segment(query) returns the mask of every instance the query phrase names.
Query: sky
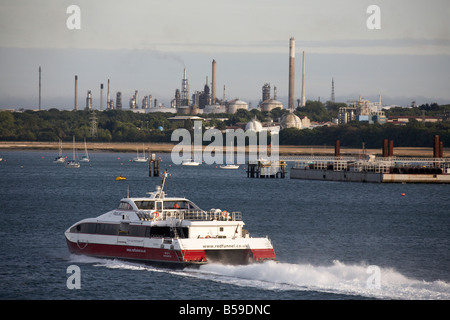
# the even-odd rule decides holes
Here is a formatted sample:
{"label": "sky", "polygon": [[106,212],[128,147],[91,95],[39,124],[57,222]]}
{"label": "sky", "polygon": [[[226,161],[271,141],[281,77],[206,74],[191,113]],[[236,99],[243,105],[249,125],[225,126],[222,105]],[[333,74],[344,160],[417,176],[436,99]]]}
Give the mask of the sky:
{"label": "sky", "polygon": [[[334,79],[336,102],[356,101],[360,96],[376,102],[381,94],[383,104],[409,106],[413,100],[419,103],[450,103],[450,3],[446,0],[419,1],[415,0],[281,0],[277,1],[259,0],[167,0],[163,1],[143,0],[114,1],[110,0],[2,0],[0,4],[0,108],[36,108],[38,104],[38,68],[42,67],[42,108],[74,109],[74,76],[78,74],[79,98],[80,108],[85,106],[86,91],[92,90],[94,107],[99,108],[101,82],[105,87],[109,78],[111,97],[121,90],[125,109],[134,91],[138,90],[140,98],[149,94],[168,107],[176,89],[180,89],[184,68],[186,68],[191,93],[202,90],[207,80],[211,83],[211,63],[214,58],[217,63],[217,96],[223,98],[223,86],[227,100],[239,98],[256,106],[261,98],[263,84],[268,83],[277,88],[278,99],[287,105],[289,40],[292,36],[296,39],[295,100],[301,96],[301,59],[303,50],[306,58],[305,77],[306,99],[326,101],[331,98],[331,80]],[[367,9],[374,4],[380,9],[378,16]],[[67,9],[72,5],[79,6],[79,16]],[[368,28],[368,22],[378,23],[379,29]],[[74,22],[79,22],[79,29],[71,29]]]}

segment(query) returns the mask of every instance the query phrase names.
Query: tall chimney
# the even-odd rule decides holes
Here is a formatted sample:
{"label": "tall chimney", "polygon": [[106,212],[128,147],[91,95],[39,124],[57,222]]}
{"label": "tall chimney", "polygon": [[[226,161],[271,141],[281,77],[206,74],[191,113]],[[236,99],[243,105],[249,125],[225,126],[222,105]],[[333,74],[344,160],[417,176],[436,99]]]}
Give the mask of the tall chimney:
{"label": "tall chimney", "polygon": [[76,74],[75,76],[75,91],[74,110],[78,110],[78,78]]}
{"label": "tall chimney", "polygon": [[100,110],[104,109],[103,108],[103,84],[100,84]]}
{"label": "tall chimney", "polygon": [[303,50],[302,67],[302,89],[301,106],[304,107],[305,107],[306,103],[305,90],[305,53]]}
{"label": "tall chimney", "polygon": [[107,109],[110,109],[110,79],[108,79],[107,92]]}
{"label": "tall chimney", "polygon": [[41,110],[41,66],[39,66],[39,110]]}
{"label": "tall chimney", "polygon": [[216,98],[216,62],[214,59],[212,62],[212,100],[211,104],[215,104]]}
{"label": "tall chimney", "polygon": [[294,67],[295,69],[295,40],[292,36],[290,39],[289,54],[289,89],[288,93],[289,99],[289,103],[288,103],[290,111],[293,112],[294,110],[294,103],[295,99],[294,98],[295,72]]}

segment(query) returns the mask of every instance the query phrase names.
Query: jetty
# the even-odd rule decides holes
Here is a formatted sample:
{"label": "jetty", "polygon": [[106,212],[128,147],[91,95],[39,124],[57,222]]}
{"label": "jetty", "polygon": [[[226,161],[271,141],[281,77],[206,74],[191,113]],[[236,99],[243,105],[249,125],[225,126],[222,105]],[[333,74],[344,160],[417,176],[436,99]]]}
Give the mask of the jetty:
{"label": "jetty", "polygon": [[429,158],[397,157],[393,156],[393,142],[386,139],[383,142],[383,153],[381,157],[364,154],[357,156],[344,156],[340,154],[340,142],[336,140],[335,152],[335,156],[309,156],[297,158],[290,172],[290,179],[299,179],[333,181],[364,182],[387,183],[450,183],[450,158],[443,157],[443,144],[439,141],[439,137],[435,135],[433,158]]}
{"label": "jetty", "polygon": [[261,159],[254,161],[247,161],[247,177],[252,178],[285,178],[287,170],[286,171],[287,165],[286,161],[280,160],[276,161],[262,160]]}

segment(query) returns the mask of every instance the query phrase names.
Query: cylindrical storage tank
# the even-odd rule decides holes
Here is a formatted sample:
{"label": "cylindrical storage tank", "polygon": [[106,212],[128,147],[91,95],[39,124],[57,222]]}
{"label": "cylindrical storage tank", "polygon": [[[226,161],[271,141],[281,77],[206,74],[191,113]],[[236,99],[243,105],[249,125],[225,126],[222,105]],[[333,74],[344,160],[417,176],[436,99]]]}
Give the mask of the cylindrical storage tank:
{"label": "cylindrical storage tank", "polygon": [[274,99],[269,99],[262,102],[262,111],[270,112],[272,110],[276,108],[283,108],[283,104],[279,101]]}
{"label": "cylindrical storage tank", "polygon": [[236,113],[238,109],[243,109],[248,110],[248,103],[238,99],[235,99],[228,104],[228,113],[232,113],[232,114]]}
{"label": "cylindrical storage tank", "polygon": [[189,106],[180,106],[176,108],[177,112],[177,113],[182,114],[190,114],[191,110]]}

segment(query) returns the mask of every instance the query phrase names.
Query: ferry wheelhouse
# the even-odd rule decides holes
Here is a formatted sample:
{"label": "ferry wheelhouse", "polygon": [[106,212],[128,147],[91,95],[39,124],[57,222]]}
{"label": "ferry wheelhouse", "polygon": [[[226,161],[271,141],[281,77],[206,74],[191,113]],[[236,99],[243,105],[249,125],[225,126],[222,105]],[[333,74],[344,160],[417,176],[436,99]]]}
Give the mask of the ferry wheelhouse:
{"label": "ferry wheelhouse", "polygon": [[170,264],[178,266],[199,265],[212,262],[231,264],[245,264],[277,259],[271,242],[268,237],[251,237],[248,231],[244,229],[241,212],[230,212],[214,209],[207,211],[201,209],[191,201],[185,198],[168,197],[163,190],[165,178],[164,176],[162,187],[142,198],[122,198],[117,208],[95,218],[90,218],[79,221],[66,230],[65,235],[68,247],[71,253],[91,256],[135,260],[146,262]]}

